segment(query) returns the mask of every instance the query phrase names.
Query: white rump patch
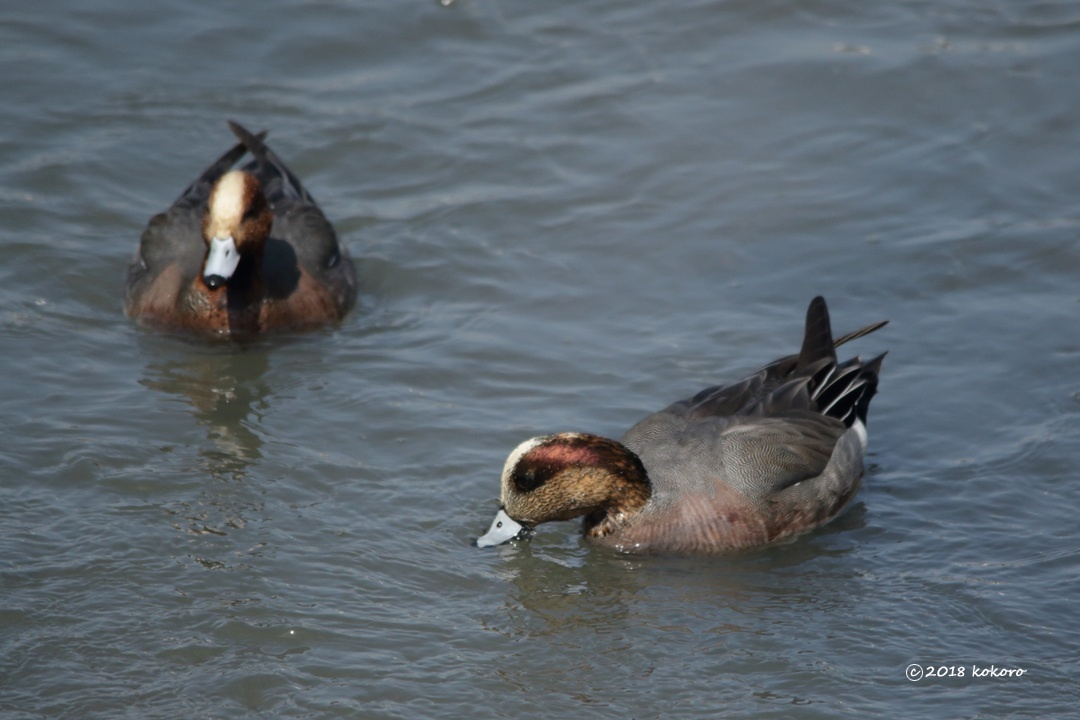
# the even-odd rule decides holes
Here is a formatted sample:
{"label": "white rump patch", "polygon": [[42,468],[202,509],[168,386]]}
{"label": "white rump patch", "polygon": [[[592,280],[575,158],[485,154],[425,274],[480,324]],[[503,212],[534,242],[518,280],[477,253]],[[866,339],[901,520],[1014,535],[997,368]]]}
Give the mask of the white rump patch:
{"label": "white rump patch", "polygon": [[855,431],[862,447],[864,452],[868,444],[868,434],[867,429],[861,420],[857,417],[850,429]]}

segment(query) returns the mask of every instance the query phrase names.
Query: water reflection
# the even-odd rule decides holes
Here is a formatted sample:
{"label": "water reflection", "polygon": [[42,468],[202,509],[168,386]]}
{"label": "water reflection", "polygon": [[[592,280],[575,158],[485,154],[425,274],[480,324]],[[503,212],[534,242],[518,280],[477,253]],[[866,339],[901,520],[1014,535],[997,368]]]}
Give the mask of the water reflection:
{"label": "water reflection", "polygon": [[627,626],[634,597],[642,590],[643,585],[634,569],[638,562],[608,553],[597,553],[586,547],[534,549],[530,543],[516,542],[499,548],[502,561],[493,567],[500,579],[514,586],[513,602],[506,606],[506,624],[497,631],[511,638],[559,637],[580,638],[580,631],[587,628],[595,632],[604,632]]}
{"label": "water reflection", "polygon": [[[782,608],[791,613],[796,608],[850,608],[851,583],[857,575],[848,569],[837,574],[835,567],[858,546],[836,540],[819,532],[801,540],[748,553],[716,556],[620,556],[604,549],[573,545],[577,538],[570,538],[567,545],[549,549],[518,542],[500,549],[501,562],[493,568],[501,580],[516,587],[505,609],[506,623],[498,630],[509,638],[546,638],[548,642],[576,647],[582,642],[582,634],[622,636],[649,627],[667,632],[710,635],[721,644],[723,636],[744,631],[743,624]],[[695,612],[684,615],[675,608],[710,608],[706,616]]]}
{"label": "water reflection", "polygon": [[819,533],[795,543],[731,556],[652,556],[628,558],[582,544],[575,536],[553,547],[518,544],[500,549],[500,562],[492,566],[501,579],[514,586],[497,622],[487,625],[508,640],[496,674],[507,687],[524,698],[540,692],[567,698],[578,704],[606,706],[614,696],[647,682],[666,702],[682,701],[688,683],[709,687],[712,678],[753,676],[753,688],[785,703],[802,704],[820,700],[773,681],[769,670],[756,675],[745,664],[759,657],[782,657],[795,668],[805,661],[806,648],[815,642],[815,624],[820,617],[856,617],[866,592],[851,565],[850,545]]}
{"label": "water reflection", "polygon": [[196,421],[207,429],[207,436],[211,446],[200,450],[199,455],[207,474],[216,477],[230,476],[235,479],[245,476],[247,467],[261,458],[262,439],[252,428],[254,424],[251,419],[265,410],[270,389],[263,377],[269,367],[269,353],[266,347],[253,345],[195,348],[183,353],[175,353],[166,359],[155,359],[148,364],[141,384],[161,392],[182,397],[191,407]]}

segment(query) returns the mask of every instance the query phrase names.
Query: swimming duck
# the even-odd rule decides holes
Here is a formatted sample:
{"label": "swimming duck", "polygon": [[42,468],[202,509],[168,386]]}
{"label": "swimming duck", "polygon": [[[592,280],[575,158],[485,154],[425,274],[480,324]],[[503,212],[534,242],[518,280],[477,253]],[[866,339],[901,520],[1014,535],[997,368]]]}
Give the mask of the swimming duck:
{"label": "swimming duck", "polygon": [[[301,182],[263,142],[266,133],[254,135],[232,120],[228,124],[240,142],[225,153],[182,193],[171,208],[149,220],[127,274],[125,312],[150,327],[229,337],[257,335],[269,331],[304,330],[339,321],[356,301],[355,269],[344,246],[339,242],[332,226]],[[255,158],[241,169],[231,169],[248,152]]]}
{"label": "swimming duck", "polygon": [[532,438],[520,444],[508,457],[501,477],[501,505],[487,533],[475,542],[483,548],[529,536],[537,524],[583,517],[583,534],[588,540],[625,552],[699,553],[733,551],[767,545],[823,525],[835,517],[857,493],[864,471],[867,414],[884,354],[864,363],[859,357],[838,363],[835,347],[870,333],[887,324],[878,322],[833,340],[826,301],[818,296],[809,304],[801,352],[775,361],[735,384],[710,387],[641,420],[618,441],[584,433],[563,433]]}

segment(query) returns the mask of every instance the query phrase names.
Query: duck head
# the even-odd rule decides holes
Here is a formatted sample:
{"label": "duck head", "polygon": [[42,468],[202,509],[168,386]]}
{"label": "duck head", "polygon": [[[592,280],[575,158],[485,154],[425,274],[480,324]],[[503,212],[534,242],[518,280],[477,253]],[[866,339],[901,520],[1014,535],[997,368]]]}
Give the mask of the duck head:
{"label": "duck head", "polygon": [[257,177],[242,171],[229,171],[216,182],[211,192],[203,219],[203,236],[208,248],[203,267],[202,278],[207,287],[214,290],[226,284],[236,271],[243,257],[259,258],[273,223],[273,216]]}
{"label": "duck head", "polygon": [[476,540],[477,547],[487,547],[529,536],[535,526],[543,522],[568,520],[585,515],[586,533],[604,535],[634,515],[651,497],[651,485],[639,458],[622,444],[599,436],[575,433],[562,433],[533,438],[522,443],[509,455],[502,473],[500,508],[487,533]]}

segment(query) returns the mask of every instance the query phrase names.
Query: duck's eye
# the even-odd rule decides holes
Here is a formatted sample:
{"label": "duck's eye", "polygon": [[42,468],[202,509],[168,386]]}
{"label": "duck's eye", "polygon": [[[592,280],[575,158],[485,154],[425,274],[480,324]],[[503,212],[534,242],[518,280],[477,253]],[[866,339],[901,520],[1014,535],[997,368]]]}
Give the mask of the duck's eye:
{"label": "duck's eye", "polygon": [[500,521],[498,522],[497,522],[495,527],[498,528],[502,528],[504,522]]}
{"label": "duck's eye", "polygon": [[513,475],[514,484],[520,492],[529,492],[535,489],[544,483],[547,479],[546,474],[539,472],[533,467],[519,468]]}

